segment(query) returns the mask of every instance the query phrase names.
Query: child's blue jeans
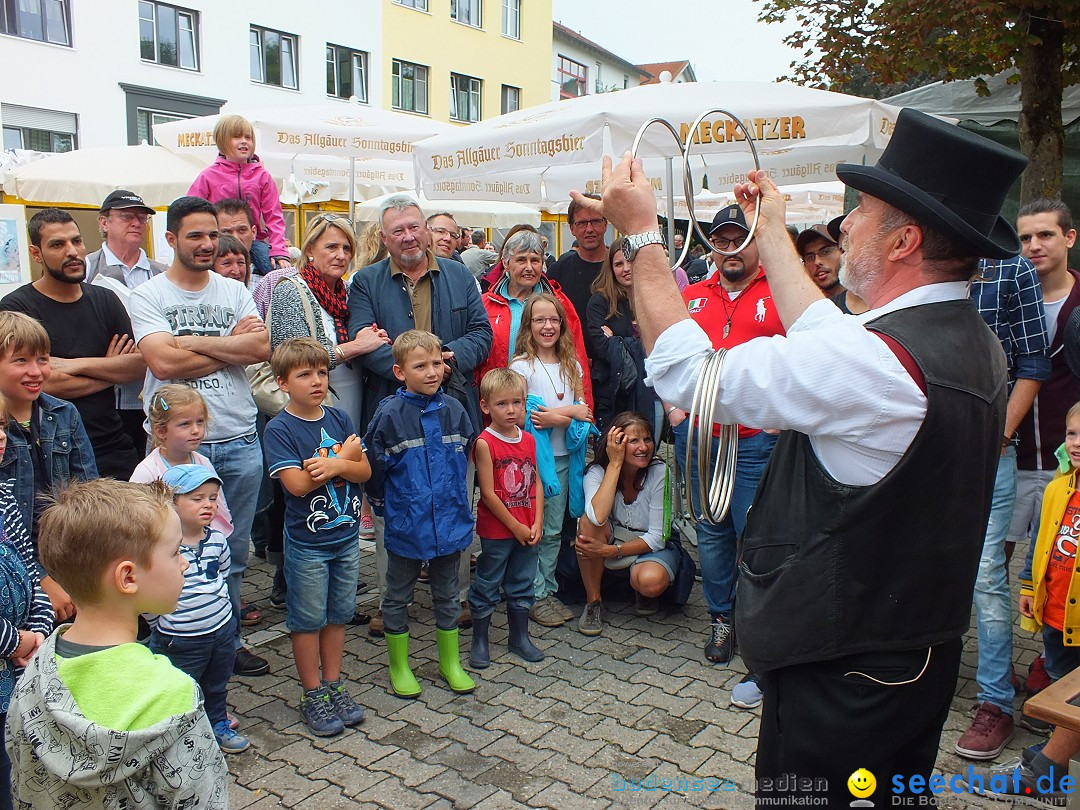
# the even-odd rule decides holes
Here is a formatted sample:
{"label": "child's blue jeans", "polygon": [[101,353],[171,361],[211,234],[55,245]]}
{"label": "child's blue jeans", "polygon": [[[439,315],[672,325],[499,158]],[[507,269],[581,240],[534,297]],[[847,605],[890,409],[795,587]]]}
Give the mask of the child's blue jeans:
{"label": "child's blue jeans", "polygon": [[[394,635],[408,632],[408,606],[412,601],[422,561],[400,556],[387,549],[387,563],[386,586],[381,605],[386,633]],[[460,615],[460,598],[457,569],[460,556],[460,551],[428,560],[429,580],[437,629],[451,630],[456,628]]]}
{"label": "child's blue jeans", "polygon": [[505,591],[508,607],[530,609],[535,601],[534,580],[536,574],[539,545],[523,546],[515,539],[490,539],[480,538],[481,550],[468,599],[474,617],[483,618],[490,615],[496,610],[501,598],[500,591]]}
{"label": "child's blue jeans", "polygon": [[149,646],[152,652],[167,656],[174,666],[187,674],[199,684],[204,694],[205,711],[213,727],[227,719],[226,703],[228,682],[233,673],[235,657],[235,618],[231,617],[227,623],[213,632],[196,636],[183,636],[166,634],[156,629],[152,632]]}

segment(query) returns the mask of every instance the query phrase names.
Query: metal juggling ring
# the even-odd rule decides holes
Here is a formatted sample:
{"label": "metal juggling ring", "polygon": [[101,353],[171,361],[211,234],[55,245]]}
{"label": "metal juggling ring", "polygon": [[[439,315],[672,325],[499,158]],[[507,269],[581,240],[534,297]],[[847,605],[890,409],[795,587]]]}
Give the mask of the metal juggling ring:
{"label": "metal juggling ring", "polygon": [[[722,348],[708,356],[703,364],[690,407],[688,439],[685,457],[684,496],[692,520],[696,523],[703,520],[716,525],[722,522],[729,512],[734,483],[738,444],[738,425],[721,424],[717,454],[713,459],[712,431],[713,417],[719,398],[720,377],[726,350]],[[639,129],[632,144],[631,153],[636,157],[644,132],[654,124],[661,124],[673,135],[683,160],[683,190],[690,221],[699,239],[715,253],[730,256],[740,253],[753,240],[761,209],[755,207],[754,217],[744,242],[732,250],[722,250],[713,245],[697,221],[694,208],[690,160],[693,137],[706,117],[716,114],[726,115],[742,131],[751,151],[755,169],[760,171],[760,162],[754,141],[743,123],[730,112],[721,108],[713,108],[700,114],[689,130],[690,136],[684,149],[679,133],[669,121],[659,118],[648,119]],[[697,445],[698,497],[694,498],[690,471],[693,467],[695,440]],[[682,250],[671,269],[682,264],[690,247],[691,239],[686,239]],[[673,197],[669,196],[669,221],[674,219]]]}

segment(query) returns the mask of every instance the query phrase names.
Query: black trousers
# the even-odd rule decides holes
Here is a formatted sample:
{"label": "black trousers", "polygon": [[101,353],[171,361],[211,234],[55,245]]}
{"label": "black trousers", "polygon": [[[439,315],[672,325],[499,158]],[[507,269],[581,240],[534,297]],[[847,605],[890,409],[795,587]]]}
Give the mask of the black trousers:
{"label": "black trousers", "polygon": [[776,806],[775,802],[759,800],[781,796],[799,797],[828,795],[828,807],[848,807],[855,798],[847,787],[848,777],[862,767],[872,772],[878,785],[870,799],[880,808],[891,801],[893,775],[903,776],[905,785],[910,775],[930,776],[936,760],[941,732],[949,712],[959,668],[962,640],[958,639],[931,647],[908,651],[864,653],[835,660],[784,667],[762,675],[763,704],[756,761],[758,807]]}

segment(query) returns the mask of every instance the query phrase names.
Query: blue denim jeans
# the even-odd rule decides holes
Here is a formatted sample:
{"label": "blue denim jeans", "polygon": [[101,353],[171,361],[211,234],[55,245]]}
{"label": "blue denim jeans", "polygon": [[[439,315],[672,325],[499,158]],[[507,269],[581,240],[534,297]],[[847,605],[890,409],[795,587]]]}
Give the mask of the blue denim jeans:
{"label": "blue denim jeans", "polygon": [[1046,672],[1053,681],[1059,680],[1080,666],[1080,646],[1065,646],[1063,632],[1045,624],[1042,629],[1042,636],[1044,644]]}
{"label": "blue denim jeans", "polygon": [[265,275],[272,271],[270,253],[270,246],[268,242],[264,240],[255,240],[252,245],[250,255],[252,264],[253,274]]}
{"label": "blue denim jeans", "polygon": [[242,646],[239,619],[242,580],[249,561],[251,530],[262,479],[263,455],[257,433],[253,431],[248,435],[221,442],[203,443],[198,451],[207,456],[223,483],[223,489],[232,514],[234,528],[228,539],[231,558],[231,565],[227,585],[236,620],[235,642],[238,649]]}
{"label": "blue denim jeans", "polygon": [[528,609],[535,603],[534,579],[537,568],[539,545],[523,546],[515,539],[490,539],[480,538],[481,550],[468,599],[474,617],[483,618],[492,614],[497,608],[501,598],[500,591],[505,591],[508,607]]}
{"label": "blue denim jeans", "polygon": [[217,630],[199,636],[181,636],[162,633],[155,629],[151,635],[149,647],[153,653],[167,656],[174,666],[187,674],[198,683],[204,694],[205,711],[212,725],[227,720],[227,708],[226,703],[228,682],[233,673],[235,654],[235,618],[231,620]]}
{"label": "blue denim jeans", "polygon": [[999,459],[990,514],[974,592],[977,623],[978,659],[976,678],[979,689],[978,700],[990,702],[1011,716],[1015,692],[1012,682],[1012,651],[1013,611],[1007,579],[1004,546],[1011,521],[1016,492],[1017,474],[1015,447],[1010,446]]}
{"label": "blue denim jeans", "polygon": [[[723,522],[717,525],[702,521],[696,525],[697,545],[704,595],[709,612],[714,618],[721,614],[730,619],[734,604],[737,564],[737,542],[745,528],[746,518],[759,482],[777,439],[775,435],[760,432],[738,441],[738,455],[730,509]],[[673,429],[676,457],[681,469],[685,458],[689,427],[687,419]],[[697,512],[698,496],[698,471],[695,459],[690,475],[693,501]],[[713,438],[714,459],[718,448],[718,440]]]}
{"label": "blue denim jeans", "polygon": [[357,585],[360,565],[359,545],[356,537],[327,547],[298,545],[286,533],[284,559],[284,571],[287,584],[286,603],[286,625],[289,631],[295,633],[317,632],[327,625],[345,625],[355,614]]}

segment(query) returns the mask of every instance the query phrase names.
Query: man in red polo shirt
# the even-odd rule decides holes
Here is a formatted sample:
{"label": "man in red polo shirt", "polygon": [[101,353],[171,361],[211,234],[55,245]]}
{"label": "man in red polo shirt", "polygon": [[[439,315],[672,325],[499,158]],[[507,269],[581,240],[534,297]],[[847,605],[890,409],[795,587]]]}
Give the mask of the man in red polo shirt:
{"label": "man in red polo shirt", "polygon": [[[697,542],[704,594],[711,618],[709,639],[704,649],[707,660],[726,664],[733,657],[735,640],[732,619],[736,578],[736,547],[745,525],[747,511],[776,440],[775,436],[754,427],[740,425],[737,463],[730,512],[719,526],[700,521],[697,527]],[[705,330],[715,348],[729,348],[755,338],[784,334],[784,328],[774,306],[764,268],[759,264],[757,245],[753,241],[734,256],[713,255],[717,272],[702,281],[687,287],[682,293],[691,317]],[[742,210],[738,205],[731,205],[714,216],[708,239],[716,249],[729,251],[741,246],[749,231]],[[754,708],[761,702],[761,693],[751,673],[732,692],[732,703],[743,708]],[[686,412],[672,408],[667,412],[675,435],[676,457],[681,463],[684,458],[689,426]],[[692,484],[696,499],[698,473],[695,462],[691,470]]]}

